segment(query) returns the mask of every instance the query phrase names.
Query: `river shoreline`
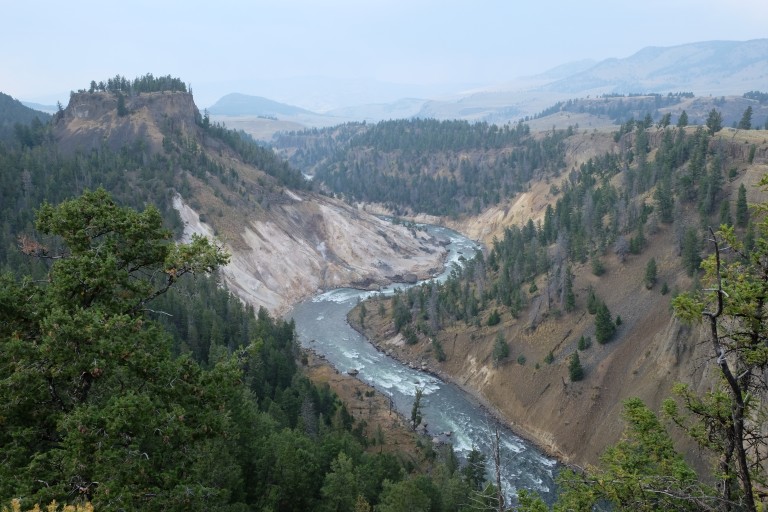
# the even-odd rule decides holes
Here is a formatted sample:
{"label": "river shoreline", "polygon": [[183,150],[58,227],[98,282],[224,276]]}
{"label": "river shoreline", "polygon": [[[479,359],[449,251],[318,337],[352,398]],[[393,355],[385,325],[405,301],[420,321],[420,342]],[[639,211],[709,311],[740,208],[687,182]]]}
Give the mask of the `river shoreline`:
{"label": "river shoreline", "polygon": [[473,401],[476,406],[487,414],[497,422],[507,428],[518,437],[532,445],[544,454],[556,460],[558,465],[567,466],[564,454],[555,448],[544,443],[541,439],[504,416],[497,407],[490,402],[476,390],[462,384],[450,375],[438,369],[432,368],[418,361],[411,360],[396,352],[385,348],[381,343],[370,338],[353,318],[354,307],[347,315],[347,324],[362,336],[378,351],[406,366],[433,376],[445,383],[453,385],[461,390]]}
{"label": "river shoreline", "polygon": [[[493,425],[497,425],[507,461],[500,470],[511,500],[518,489],[528,489],[538,493],[547,501],[554,501],[557,487],[553,477],[560,468],[558,454],[509,421],[489,402],[434,368],[424,368],[427,372],[417,371],[401,357],[387,357],[387,353],[365,336],[350,321],[349,312],[367,298],[378,296],[367,286],[352,288],[335,288],[296,305],[291,312],[302,347],[323,355],[333,367],[338,375],[372,386],[382,398],[390,400],[393,407],[399,412],[398,421],[403,426],[403,418],[408,418],[419,386],[426,391],[423,412],[427,425],[416,433],[428,435],[434,443],[450,443],[457,452],[465,455],[476,448],[489,457],[493,457]],[[454,266],[474,256],[478,248],[478,244],[445,227],[426,228],[440,239],[448,239],[449,257],[445,260],[443,272],[430,277],[439,281],[448,277]],[[385,296],[394,294],[404,286],[402,281],[378,290]],[[357,406],[360,395],[353,395],[352,400]],[[371,319],[385,320],[372,312]],[[405,288],[419,283],[405,282]]]}

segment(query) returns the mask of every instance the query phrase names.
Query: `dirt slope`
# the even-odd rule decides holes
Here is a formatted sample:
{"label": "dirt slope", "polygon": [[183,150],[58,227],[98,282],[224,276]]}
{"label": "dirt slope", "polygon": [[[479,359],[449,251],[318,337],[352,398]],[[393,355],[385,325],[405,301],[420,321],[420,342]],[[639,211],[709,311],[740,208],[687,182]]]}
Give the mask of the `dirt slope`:
{"label": "dirt slope", "polygon": [[[702,392],[711,383],[710,346],[699,326],[685,326],[671,316],[670,300],[675,292],[689,290],[693,283],[682,269],[674,240],[674,225],[660,225],[656,233],[646,233],[648,244],[640,255],[629,255],[623,263],[612,251],[604,256],[606,272],[601,278],[592,274],[590,263],[574,265],[577,311],[568,314],[548,305],[541,292],[529,299],[530,306],[516,319],[504,312],[499,326],[457,324],[437,334],[448,360],[439,363],[428,340],[409,347],[394,332],[390,310],[380,315],[377,306],[368,306],[365,333],[385,350],[416,365],[426,365],[430,370],[464,387],[491,407],[516,430],[565,462],[581,465],[594,464],[605,448],[619,439],[624,426],[621,419],[622,401],[638,395],[656,412],[676,381],[689,383]],[[730,159],[726,169],[736,169],[724,189],[734,205],[740,183],[746,186],[750,204],[767,200],[766,193],[755,186],[768,171],[768,135],[764,130],[739,134],[727,129],[717,135],[713,143],[724,143]],[[503,237],[503,227],[542,217],[545,207],[557,199],[549,190],[554,181],[534,183],[527,192],[479,216],[457,222],[453,227],[487,243],[494,236]],[[620,315],[622,322],[612,342],[602,346],[595,342],[594,317],[586,312],[587,288],[592,286],[615,318]],[[569,381],[568,364],[581,336],[592,338],[592,347],[579,352],[586,379],[575,383]],[[597,134],[594,145],[586,143],[569,155],[572,166],[614,143],[606,137]],[[491,355],[498,331],[506,338],[512,351],[506,361],[494,366]],[[681,435],[676,435],[679,446],[696,466],[708,469],[708,460]],[[649,291],[642,282],[649,258],[656,258],[659,282]],[[693,225],[698,225],[698,214],[693,207],[682,215]],[[758,146],[754,163],[746,161],[750,143]],[[555,358],[551,365],[544,361],[550,350]],[[670,293],[661,295],[662,283],[667,283]],[[594,136],[590,133],[580,135],[582,143]],[[358,315],[354,310],[349,317],[353,323]],[[545,290],[544,281],[538,283],[539,290]],[[653,204],[652,190],[646,199]]]}

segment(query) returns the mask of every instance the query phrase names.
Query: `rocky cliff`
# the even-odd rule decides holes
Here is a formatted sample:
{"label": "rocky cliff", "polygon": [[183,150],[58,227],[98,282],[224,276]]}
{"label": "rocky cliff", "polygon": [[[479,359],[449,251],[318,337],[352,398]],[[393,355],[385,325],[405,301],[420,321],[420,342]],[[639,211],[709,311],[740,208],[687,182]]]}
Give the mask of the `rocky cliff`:
{"label": "rocky cliff", "polygon": [[[163,184],[175,190],[174,205],[185,223],[185,236],[195,232],[218,237],[232,254],[231,263],[222,271],[226,282],[243,300],[278,313],[284,312],[291,304],[322,289],[344,286],[374,287],[407,274],[426,277],[440,267],[446,251],[439,243],[416,230],[394,225],[336,199],[309,191],[293,191],[256,166],[244,162],[233,149],[201,127],[200,116],[191,94],[182,92],[158,92],[122,97],[106,92],[73,94],[68,106],[54,128],[54,135],[64,153],[87,152],[105,147],[115,152],[123,148],[139,149],[149,158],[160,156],[174,169],[174,183]],[[195,168],[196,163],[205,160],[207,168]],[[124,102],[124,109],[118,113],[118,101]]]}

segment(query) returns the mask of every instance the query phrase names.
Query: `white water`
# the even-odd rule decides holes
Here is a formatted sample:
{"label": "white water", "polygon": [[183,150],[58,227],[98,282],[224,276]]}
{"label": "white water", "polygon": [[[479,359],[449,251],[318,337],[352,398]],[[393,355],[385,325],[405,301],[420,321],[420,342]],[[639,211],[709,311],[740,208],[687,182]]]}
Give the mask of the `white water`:
{"label": "white water", "polygon": [[[496,423],[474,400],[457,387],[428,374],[408,367],[377,351],[369,341],[349,326],[346,320],[347,313],[361,300],[378,293],[393,294],[395,289],[405,285],[392,285],[376,293],[344,288],[328,291],[295,306],[290,315],[294,320],[300,343],[325,357],[338,371],[359,370],[358,378],[370,384],[390,397],[396,409],[405,417],[409,417],[417,387],[423,389],[422,404],[422,415],[432,436],[451,431],[450,440],[457,454],[463,459],[474,447],[484,452],[490,462],[491,447],[490,438]],[[553,475],[558,470],[556,461],[543,455],[530,444],[519,438],[501,425],[502,484],[508,497],[513,499],[518,489],[527,489],[539,492],[548,502],[554,499]],[[446,279],[455,264],[460,264],[461,259],[473,257],[478,247],[474,242],[450,230],[438,227],[427,226],[432,235],[450,240],[450,252],[445,271],[435,279],[442,281]]]}

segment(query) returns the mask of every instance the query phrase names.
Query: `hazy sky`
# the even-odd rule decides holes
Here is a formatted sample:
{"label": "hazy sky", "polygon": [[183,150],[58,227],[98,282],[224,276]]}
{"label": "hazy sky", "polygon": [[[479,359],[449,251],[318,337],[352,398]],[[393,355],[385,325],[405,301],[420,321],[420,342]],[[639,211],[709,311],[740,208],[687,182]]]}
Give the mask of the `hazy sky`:
{"label": "hazy sky", "polygon": [[710,40],[746,40],[768,37],[768,0],[560,0],[471,0],[352,0],[196,1],[130,0],[125,2],[83,1],[0,0],[3,23],[0,32],[0,91],[24,100],[66,104],[68,92],[121,73],[130,79],[148,72],[158,75],[171,74],[192,85],[198,107],[209,106],[228,91],[286,99],[280,97],[280,84],[289,78],[312,77],[364,80],[423,86],[449,83],[464,86],[490,85],[537,73],[574,60],[626,57],[647,46],[668,46]]}

